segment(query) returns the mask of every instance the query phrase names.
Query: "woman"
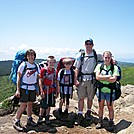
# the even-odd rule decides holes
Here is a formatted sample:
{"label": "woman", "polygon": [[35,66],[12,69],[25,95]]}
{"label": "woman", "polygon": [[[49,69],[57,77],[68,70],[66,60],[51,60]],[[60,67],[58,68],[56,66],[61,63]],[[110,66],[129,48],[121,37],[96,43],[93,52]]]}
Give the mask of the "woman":
{"label": "woman", "polygon": [[[114,121],[113,123],[114,115],[114,111],[113,106],[115,98],[114,87],[114,83],[119,75],[118,69],[117,66],[115,66],[111,63],[112,59],[112,53],[109,51],[105,51],[103,54],[103,58],[104,62],[102,66],[102,64],[98,64],[95,69],[96,77],[96,78],[98,81],[97,87],[98,87],[97,91],[97,95],[99,102],[99,122],[96,127],[98,129],[102,128],[103,126],[103,111],[105,102],[106,100],[108,110],[109,112],[109,129],[113,130],[114,126]],[[102,67],[103,65],[103,69]]]}
{"label": "woman", "polygon": [[[38,92],[39,93],[36,85],[37,85],[40,74],[40,72],[39,68],[35,62],[34,64],[35,57],[36,59],[36,54],[34,50],[30,49],[26,51],[26,53],[25,57],[26,61],[22,62],[19,67],[18,69],[17,76],[17,90],[15,94],[19,99],[20,97],[20,106],[16,113],[15,120],[14,124],[13,125],[14,128],[19,131],[23,131],[24,129],[24,128],[20,123],[20,119],[25,109],[27,108],[27,125],[36,126],[36,123],[33,121],[32,116],[32,105],[33,103],[36,99],[36,93],[38,96]],[[40,83],[39,84],[40,86]],[[40,87],[41,89],[41,86]]]}

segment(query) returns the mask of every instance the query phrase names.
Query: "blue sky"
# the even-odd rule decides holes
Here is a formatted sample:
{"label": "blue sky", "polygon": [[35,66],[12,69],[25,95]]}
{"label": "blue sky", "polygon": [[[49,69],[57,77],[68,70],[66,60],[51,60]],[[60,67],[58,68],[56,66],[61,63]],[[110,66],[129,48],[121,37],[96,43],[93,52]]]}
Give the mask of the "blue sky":
{"label": "blue sky", "polygon": [[110,50],[113,54],[117,60],[126,61],[130,61],[134,62],[134,16],[134,7],[133,9],[134,1],[132,0],[0,0],[0,60],[6,60],[13,59],[15,54],[17,50],[24,49],[33,48],[37,54],[37,58],[45,58],[49,55],[54,55],[58,59],[65,56],[74,56],[77,51],[81,48],[84,48],[84,41],[89,37],[94,40],[94,48],[98,53],[102,53],[106,50]]}

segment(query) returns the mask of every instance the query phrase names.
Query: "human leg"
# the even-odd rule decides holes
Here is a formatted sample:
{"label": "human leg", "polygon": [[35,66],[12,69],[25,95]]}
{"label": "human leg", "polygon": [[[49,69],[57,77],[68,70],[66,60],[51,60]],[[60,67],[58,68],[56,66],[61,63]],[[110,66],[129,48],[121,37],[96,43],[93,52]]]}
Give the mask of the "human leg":
{"label": "human leg", "polygon": [[25,130],[23,129],[25,128],[21,125],[20,121],[20,117],[21,119],[22,114],[24,111],[26,107],[27,103],[20,103],[20,106],[16,113],[15,120],[13,124],[13,126],[16,130],[21,131]]}
{"label": "human leg", "polygon": [[93,85],[94,82],[90,81],[86,81],[86,84],[85,84],[87,88],[86,87],[87,93],[87,112],[85,114],[85,118],[88,120],[92,119],[91,118],[91,110],[93,102],[93,99],[95,95],[94,83]]}
{"label": "human leg", "polygon": [[103,121],[102,123],[103,117],[103,112],[105,100],[101,100],[99,103],[99,112],[98,110],[99,116],[99,121],[96,127],[96,129],[99,129],[103,127]]}

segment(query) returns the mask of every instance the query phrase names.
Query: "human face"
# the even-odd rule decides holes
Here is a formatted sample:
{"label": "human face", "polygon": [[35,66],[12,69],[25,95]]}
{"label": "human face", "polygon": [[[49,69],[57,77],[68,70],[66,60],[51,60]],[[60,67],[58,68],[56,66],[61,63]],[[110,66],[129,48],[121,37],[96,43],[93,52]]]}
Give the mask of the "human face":
{"label": "human face", "polygon": [[93,44],[90,42],[86,42],[85,44],[86,50],[91,51],[93,47]]}
{"label": "human face", "polygon": [[112,56],[108,53],[105,53],[103,56],[104,63],[107,65],[110,65]]}
{"label": "human face", "polygon": [[35,56],[34,58],[34,53],[29,53],[28,55],[27,53],[27,58],[28,62],[32,64],[34,62]]}
{"label": "human face", "polygon": [[54,68],[55,62],[55,60],[50,60],[46,63],[48,63],[48,67],[50,68]]}
{"label": "human face", "polygon": [[71,67],[73,65],[70,63],[64,63],[64,65],[68,71]]}

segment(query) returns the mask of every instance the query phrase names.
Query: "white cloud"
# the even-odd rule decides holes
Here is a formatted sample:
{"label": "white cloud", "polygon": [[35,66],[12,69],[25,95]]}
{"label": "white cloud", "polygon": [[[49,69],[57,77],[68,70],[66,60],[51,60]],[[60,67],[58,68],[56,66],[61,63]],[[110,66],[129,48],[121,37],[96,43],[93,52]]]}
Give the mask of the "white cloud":
{"label": "white cloud", "polygon": [[26,50],[31,48],[35,50],[37,55],[37,59],[38,58],[46,59],[49,55],[54,55],[58,61],[59,59],[59,58],[67,56],[74,57],[76,52],[78,52],[78,50],[69,48],[62,48],[46,47],[27,47],[30,45],[25,44],[21,44],[21,45],[17,47],[13,47],[13,46],[7,49],[2,50],[0,47],[0,60],[13,60],[16,52],[19,50],[25,49]]}

